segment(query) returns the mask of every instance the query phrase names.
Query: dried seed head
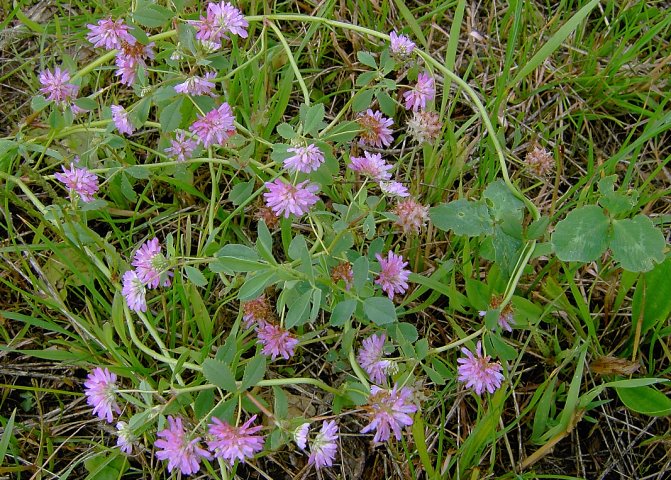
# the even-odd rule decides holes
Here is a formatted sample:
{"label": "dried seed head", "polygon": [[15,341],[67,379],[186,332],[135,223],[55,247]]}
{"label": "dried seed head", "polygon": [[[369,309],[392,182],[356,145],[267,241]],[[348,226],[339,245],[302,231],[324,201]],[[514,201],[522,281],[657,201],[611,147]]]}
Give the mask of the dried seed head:
{"label": "dried seed head", "polygon": [[279,217],[275,214],[271,208],[265,205],[261,205],[257,210],[254,215],[257,220],[265,222],[267,227],[271,230],[279,226]]}
{"label": "dried seed head", "polygon": [[342,262],[335,267],[334,267],[331,273],[331,277],[334,282],[336,282],[340,280],[344,280],[346,290],[349,290],[351,288],[353,280],[353,272],[351,264],[348,262]]}
{"label": "dried seed head", "polygon": [[527,153],[525,160],[529,169],[538,176],[545,177],[553,172],[555,165],[554,157],[547,151],[537,146],[535,146],[533,150]]}
{"label": "dried seed head", "polygon": [[419,234],[420,230],[425,224],[428,218],[428,207],[421,204],[411,198],[408,198],[398,202],[393,211],[398,217],[396,224],[402,227],[404,233],[408,234],[413,233]]}
{"label": "dried seed head", "polygon": [[419,143],[433,143],[440,135],[442,127],[438,113],[431,111],[415,111],[412,118],[407,123],[408,130],[411,136]]}

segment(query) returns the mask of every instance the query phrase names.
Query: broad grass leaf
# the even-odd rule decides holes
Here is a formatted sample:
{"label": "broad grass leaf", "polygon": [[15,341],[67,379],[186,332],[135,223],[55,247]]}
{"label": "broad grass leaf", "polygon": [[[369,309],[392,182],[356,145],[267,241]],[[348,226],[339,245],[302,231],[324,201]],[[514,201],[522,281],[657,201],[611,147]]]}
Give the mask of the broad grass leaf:
{"label": "broad grass leaf", "polygon": [[545,62],[545,61],[555,50],[559,48],[570,34],[577,29],[579,25],[599,2],[599,0],[592,0],[582,8],[561,27],[557,31],[538,51],[528,62],[522,62],[523,67],[519,71],[510,84],[513,85],[518,85],[521,81],[524,78]]}
{"label": "broad grass leaf", "polygon": [[369,262],[367,257],[362,256],[355,260],[352,265],[353,275],[353,287],[354,291],[358,291],[362,289],[368,279],[369,267]]}
{"label": "broad grass leaf", "polygon": [[229,274],[249,272],[268,269],[268,265],[260,261],[258,254],[253,248],[238,244],[229,244],[220,249],[215,255],[215,259],[209,263],[209,267],[213,272],[218,273],[224,272]]}
{"label": "broad grass leaf", "polygon": [[237,184],[233,187],[229,193],[229,199],[235,206],[239,206],[249,199],[253,192],[255,181],[251,180],[247,182],[241,182]]}
{"label": "broad grass leaf", "polygon": [[573,261],[588,262],[593,261],[600,257],[607,248],[609,237],[609,221],[599,206],[589,205],[577,209],[569,213],[566,218],[557,224],[551,238],[552,245],[558,258],[563,261]]}
{"label": "broad grass leaf", "polygon": [[635,412],[651,416],[665,416],[671,414],[671,400],[668,396],[657,390],[648,386],[641,386],[632,388],[615,388],[619,398],[629,409]]}
{"label": "broad grass leaf", "polygon": [[[187,275],[193,284],[184,285],[184,291],[188,298],[191,308],[192,318],[195,322],[199,334],[206,344],[212,341],[213,323],[208,311],[207,307],[200,294],[196,286],[204,286],[207,285],[207,281],[200,271],[194,268],[195,273],[196,272],[200,275],[205,282],[203,285],[199,285],[193,281],[187,270]],[[193,268],[186,266],[185,268]]]}
{"label": "broad grass leaf", "polygon": [[14,428],[14,424],[16,412],[16,408],[14,408],[10,417],[7,422],[3,431],[2,437],[0,439],[0,462],[4,462],[4,460],[10,440],[12,436]]}
{"label": "broad grass leaf", "polygon": [[470,201],[465,199],[461,199],[455,201],[439,205],[430,209],[430,216],[431,220],[436,227],[442,230],[447,231],[452,230],[456,235],[476,236],[493,233],[493,225],[487,205],[481,202]]}
{"label": "broad grass leaf", "polygon": [[651,270],[656,263],[664,262],[664,250],[666,242],[661,231],[655,227],[650,219],[643,215],[637,215],[633,219],[613,220],[613,234],[610,244],[614,258],[626,270],[637,272],[643,272]]}
{"label": "broad grass leaf", "polygon": [[373,89],[361,91],[356,95],[352,103],[352,108],[354,112],[361,112],[369,108],[372,102],[374,91]]}
{"label": "broad grass leaf", "polygon": [[324,140],[332,141],[337,144],[351,141],[354,138],[361,132],[361,128],[357,122],[351,121],[345,121],[338,124],[323,137]]}
{"label": "broad grass leaf", "polygon": [[666,321],[671,315],[671,274],[671,255],[668,255],[665,261],[650,271],[643,274],[638,281],[635,291],[632,303],[632,329],[634,329],[642,315],[642,322],[641,335],[643,336],[652,328]]}
{"label": "broad grass leaf", "polygon": [[247,277],[244,284],[240,289],[238,293],[238,299],[244,301],[251,300],[259,296],[265,289],[269,285],[278,281],[279,278],[274,269],[270,269],[261,271]]}

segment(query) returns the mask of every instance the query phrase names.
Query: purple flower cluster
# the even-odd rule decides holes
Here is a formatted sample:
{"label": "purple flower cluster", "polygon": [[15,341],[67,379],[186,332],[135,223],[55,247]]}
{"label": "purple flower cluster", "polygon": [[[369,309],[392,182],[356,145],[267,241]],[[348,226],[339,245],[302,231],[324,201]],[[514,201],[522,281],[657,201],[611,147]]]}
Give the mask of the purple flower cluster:
{"label": "purple flower cluster", "polygon": [[232,110],[229,104],[225,102],[217,108],[213,109],[203,116],[199,116],[189,129],[203,146],[207,148],[214,145],[224,145],[228,138],[235,133],[234,118]]}
{"label": "purple flower cluster", "polygon": [[425,109],[427,101],[432,100],[435,96],[435,90],[434,79],[427,72],[419,73],[416,85],[410,90],[403,94],[406,109],[416,111]]}
{"label": "purple flower cluster", "polygon": [[178,417],[167,416],[168,427],[158,432],[156,436],[160,438],[155,442],[156,452],[156,458],[160,460],[168,460],[167,468],[170,473],[174,469],[179,469],[183,475],[190,475],[199,471],[201,459],[212,459],[211,453],[200,447],[200,437],[190,438],[183,425],[182,419]]}
{"label": "purple flower cluster", "polygon": [[367,176],[376,182],[387,181],[391,178],[391,174],[389,172],[393,167],[384,160],[381,154],[372,154],[364,150],[364,157],[351,156],[350,161],[349,168],[354,171]]}
{"label": "purple flower cluster", "polygon": [[97,192],[99,188],[98,179],[96,175],[85,168],[76,168],[73,162],[68,169],[62,165],[63,173],[54,173],[55,178],[66,186],[71,193],[77,193],[83,202],[90,202],[94,199],[93,197]]}
{"label": "purple flower cluster", "polygon": [[89,31],[87,38],[96,48],[101,47],[110,50],[117,50],[115,61],[118,68],[115,73],[119,77],[122,84],[130,86],[134,83],[138,68],[146,68],[146,60],[154,58],[155,54],[153,50],[154,42],[143,45],[130,33],[130,28],[122,19],[114,20],[109,18],[100,20],[96,25],[88,24]]}
{"label": "purple flower cluster", "polygon": [[371,431],[375,431],[373,442],[384,442],[389,440],[392,432],[396,439],[400,441],[402,434],[402,429],[413,424],[413,418],[409,415],[417,412],[417,406],[412,402],[413,392],[409,387],[405,387],[399,388],[397,384],[390,390],[383,389],[374,385],[371,388],[371,393],[369,397],[369,404],[366,408],[370,417],[370,423],[360,431],[366,433]]}
{"label": "purple flower cluster", "polygon": [[121,410],[117,402],[116,385],[117,375],[111,372],[106,368],[103,369],[98,367],[93,370],[88,376],[84,386],[84,391],[88,405],[93,406],[93,414],[105,420],[109,423],[113,423],[113,413],[121,414]]}
{"label": "purple flower cluster", "polygon": [[135,130],[135,128],[128,117],[128,113],[123,106],[117,105],[111,105],[112,117],[113,122],[119,132],[126,135],[131,135]]}
{"label": "purple flower cluster", "polygon": [[360,145],[368,145],[380,148],[384,146],[389,146],[393,141],[392,131],[390,127],[394,124],[393,119],[384,117],[382,112],[368,109],[365,114],[361,114],[358,118],[357,121],[362,130],[361,137],[359,141]]}
{"label": "purple flower cluster", "polygon": [[156,237],[144,243],[137,251],[131,264],[136,269],[127,271],[123,274],[123,285],[122,292],[130,309],[137,312],[145,312],[147,308],[145,297],[146,293],[146,289],[155,289],[160,286],[167,287],[171,284],[170,278],[174,275],[169,270],[169,262],[162,253],[160,243]]}
{"label": "purple flower cluster", "polygon": [[255,414],[249,420],[239,427],[235,427],[217,418],[212,418],[212,422],[209,426],[208,432],[212,438],[208,443],[208,447],[213,453],[215,458],[222,458],[232,466],[234,465],[236,459],[243,463],[246,459],[251,458],[258,452],[262,450],[264,442],[263,437],[255,434],[262,429],[262,425],[252,427],[251,424],[257,419]]}
{"label": "purple flower cluster", "polygon": [[[308,465],[314,465],[316,469],[332,466],[338,449],[339,428],[334,420],[328,421],[324,420],[322,424],[322,427],[309,444],[310,450],[308,461]],[[294,439],[298,447],[302,450],[307,449],[310,423],[302,423],[294,432]]]}
{"label": "purple flower cluster", "polygon": [[39,75],[39,80],[41,85],[40,92],[45,95],[47,100],[52,101],[63,107],[70,103],[77,97],[79,89],[77,85],[70,83],[71,77],[69,71],[56,66],[53,72],[49,70],[42,71]]}
{"label": "purple flower cluster", "polygon": [[475,350],[475,354],[466,348],[462,348],[462,353],[467,357],[458,359],[458,380],[466,383],[466,388],[473,388],[476,394],[481,395],[485,390],[490,393],[494,393],[501,385],[504,378],[501,364],[497,362],[490,362],[491,357],[487,355],[482,355],[482,346],[479,340]]}
{"label": "purple flower cluster", "polygon": [[207,72],[204,77],[196,76],[189,77],[185,82],[178,84],[174,87],[176,92],[186,94],[197,96],[213,95],[212,92],[216,85],[212,82],[216,76],[216,72]]}
{"label": "purple flower cluster", "polygon": [[398,202],[395,207],[394,212],[398,217],[396,224],[402,228],[403,232],[407,234],[414,233],[419,233],[421,229],[426,223],[428,219],[428,214],[429,210],[427,206],[422,205],[412,198],[408,198]]}
{"label": "purple flower cluster", "polygon": [[227,34],[230,33],[246,39],[248,35],[247,31],[248,23],[241,11],[228,2],[208,3],[205,17],[201,16],[200,20],[190,22],[197,28],[196,37],[202,43],[207,46],[209,50],[218,50],[222,46],[221,39],[228,39]]}
{"label": "purple flower cluster", "polygon": [[257,333],[258,343],[262,345],[262,354],[270,356],[273,361],[280,356],[287,360],[294,355],[295,348],[300,341],[288,331],[279,326],[274,325],[270,323],[266,323],[257,327]]}
{"label": "purple flower cluster", "polygon": [[380,266],[380,272],[375,282],[378,285],[386,292],[389,298],[393,300],[395,294],[404,294],[408,287],[407,280],[411,272],[404,268],[409,263],[404,261],[402,256],[389,251],[386,259],[379,254],[375,254]]}
{"label": "purple flower cluster", "polygon": [[404,58],[410,55],[413,51],[416,45],[406,36],[402,34],[397,34],[395,30],[390,33],[390,50],[392,54],[400,58]]}
{"label": "purple flower cluster", "polygon": [[260,426],[250,426],[256,419],[256,414],[241,426],[233,426],[213,416],[208,428],[207,450],[200,446],[201,437],[193,437],[186,432],[181,418],[168,417],[168,427],[158,432],[157,436],[161,438],[155,442],[156,450],[156,457],[160,460],[168,460],[168,472],[178,468],[183,475],[189,475],[199,471],[201,461],[221,458],[231,466],[238,460],[243,463],[262,450],[264,443],[263,437],[256,434],[264,427]]}
{"label": "purple flower cluster", "polygon": [[384,352],[384,346],[386,338],[386,334],[382,333],[381,335],[372,335],[363,341],[357,357],[357,361],[369,376],[371,381],[378,384],[384,384],[387,375],[394,367],[393,363],[389,360],[383,360]]}
{"label": "purple flower cluster", "polygon": [[317,170],[324,161],[324,155],[316,145],[312,144],[305,146],[300,146],[287,149],[287,151],[296,154],[284,160],[284,165],[290,173],[294,173],[298,172],[309,173]]}
{"label": "purple flower cluster", "polygon": [[176,137],[171,140],[170,147],[165,149],[166,154],[180,162],[183,162],[191,158],[198,145],[196,141],[189,137],[187,137],[185,132],[181,131],[176,133]]}
{"label": "purple flower cluster", "polygon": [[283,216],[288,219],[291,214],[300,217],[307,213],[310,209],[320,198],[315,194],[319,189],[318,185],[307,180],[294,185],[278,178],[271,182],[266,182],[265,186],[269,191],[263,194],[267,205],[278,217]]}

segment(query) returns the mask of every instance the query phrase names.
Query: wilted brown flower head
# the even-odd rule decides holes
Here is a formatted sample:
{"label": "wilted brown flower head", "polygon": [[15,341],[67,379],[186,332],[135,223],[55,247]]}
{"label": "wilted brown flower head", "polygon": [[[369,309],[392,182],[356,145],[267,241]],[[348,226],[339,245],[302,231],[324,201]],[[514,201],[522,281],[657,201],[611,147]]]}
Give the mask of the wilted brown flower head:
{"label": "wilted brown flower head", "polygon": [[270,207],[263,205],[258,208],[254,215],[257,220],[265,222],[267,227],[271,230],[275,228],[279,225],[279,217],[274,213]]}
{"label": "wilted brown flower head", "polygon": [[549,175],[554,170],[555,164],[554,157],[546,150],[536,146],[532,151],[528,152],[525,158],[527,165],[532,171],[535,174],[542,177]]}
{"label": "wilted brown flower head", "polygon": [[398,202],[393,211],[398,217],[396,224],[402,227],[404,233],[408,234],[413,232],[418,234],[428,219],[428,207],[421,204],[411,198],[407,198]]}
{"label": "wilted brown flower head", "polygon": [[433,143],[440,135],[442,127],[438,113],[433,111],[424,111],[415,111],[412,118],[407,123],[408,131],[413,138],[419,143]]}
{"label": "wilted brown flower head", "polygon": [[344,281],[346,290],[348,290],[351,288],[353,280],[353,272],[351,264],[348,262],[342,262],[333,268],[331,275],[332,280],[335,282],[342,280]]}

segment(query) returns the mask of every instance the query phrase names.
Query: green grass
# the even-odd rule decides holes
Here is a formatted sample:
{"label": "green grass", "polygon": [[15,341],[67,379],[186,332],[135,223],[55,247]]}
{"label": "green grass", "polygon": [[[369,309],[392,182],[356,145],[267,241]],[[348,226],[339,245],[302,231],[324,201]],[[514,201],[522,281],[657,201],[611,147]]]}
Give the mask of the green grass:
{"label": "green grass", "polygon": [[[112,61],[82,71],[102,54],[85,41],[85,25],[107,15],[122,16],[138,6],[119,2],[0,3],[7,15],[0,25],[0,110],[5,117],[0,131],[1,270],[0,275],[0,424],[0,474],[15,478],[169,478],[164,466],[153,455],[157,416],[181,413],[199,421],[212,412],[233,420],[239,411],[262,413],[269,436],[266,450],[248,465],[235,467],[237,478],[662,478],[667,469],[668,413],[642,378],[670,379],[668,269],[671,118],[668,63],[671,23],[663,2],[618,3],[589,1],[483,3],[391,1],[251,2],[239,5],[246,15],[311,14],[328,22],[277,19],[251,23],[247,40],[235,36],[229,54],[216,60],[226,101],[234,106],[241,136],[187,164],[172,163],[163,153],[168,138],[150,89],[143,98],[114,81]],[[530,203],[516,228],[528,230],[536,209],[551,225],[528,244],[529,262],[519,262],[522,244],[510,248],[503,212],[492,235],[459,236],[431,224],[418,236],[399,236],[384,215],[392,206],[363,201],[353,176],[343,168],[351,147],[345,142],[330,161],[336,170],[318,178],[329,204],[308,219],[264,230],[255,217],[266,183],[281,172],[271,144],[283,142],[276,128],[284,121],[296,127],[301,103],[326,105],[325,122],[356,120],[357,76],[371,69],[358,61],[357,51],[380,51],[384,41],[361,30],[407,33],[436,64],[429,65],[438,79],[436,109],[443,123],[440,142],[417,149],[408,137],[392,146],[398,176],[422,203],[432,206],[459,199],[480,200],[488,186],[506,174],[514,190],[503,201],[514,202],[522,193]],[[396,302],[399,325],[387,329],[400,370],[397,378],[418,390],[422,409],[403,438],[374,448],[362,430],[366,375],[352,367],[349,352],[378,329],[358,310],[345,327],[328,323],[338,300],[353,298],[362,303],[372,292],[372,284],[350,294],[328,283],[328,272],[348,250],[363,259],[373,249],[401,251],[413,272],[409,294]],[[609,251],[591,263],[563,262],[552,253],[551,232],[570,211],[599,201],[598,181],[615,174],[617,193],[639,192],[623,218],[645,213],[665,235],[667,261],[649,273],[624,271]],[[254,296],[265,289],[258,277],[212,271],[213,255],[228,244],[255,245],[277,284],[266,289],[285,320],[297,314],[304,282],[323,296],[312,323],[296,328],[302,345],[293,361],[261,362],[252,335],[240,326],[240,291]],[[81,393],[86,375],[94,366],[107,366],[119,375],[138,434],[145,448],[130,458],[117,453],[113,426],[94,418]],[[138,245],[156,235],[177,263],[172,287],[150,297],[148,315],[131,314],[121,294],[121,280]],[[83,76],[82,96],[92,97],[97,107],[70,126],[53,128],[47,112],[31,109],[40,70],[62,63]],[[316,472],[289,439],[288,432],[298,417],[336,418],[343,434],[335,467]],[[486,349],[504,364],[505,386],[492,395],[474,396],[455,378],[461,338],[471,349],[482,335]],[[97,169],[106,206],[75,211],[53,175],[76,154]],[[492,334],[477,313],[504,296],[514,307],[516,326],[512,334]],[[122,103],[146,122],[142,133],[129,139],[111,136],[109,104]],[[524,156],[537,144],[549,150],[557,163],[545,179],[531,173]],[[447,75],[441,64],[464,80],[482,102],[505,159],[505,169],[487,126],[465,86]],[[186,98],[177,108],[184,119],[210,107],[211,100]],[[339,203],[345,206],[353,234],[336,236]],[[164,58],[148,69],[148,87],[167,69]],[[396,106],[394,139],[403,137],[404,108]],[[215,462],[203,470],[208,478],[228,478]],[[629,403],[612,387],[631,388],[638,402]],[[157,53],[175,44],[167,35],[157,41]],[[306,238],[306,253],[292,239],[300,233]],[[650,380],[668,398],[668,383]],[[629,361],[640,365],[633,375],[623,372]],[[355,23],[361,29],[348,29],[335,22]],[[363,272],[378,268],[373,258]],[[401,88],[390,95],[399,102]],[[412,82],[400,76],[399,87]]]}

